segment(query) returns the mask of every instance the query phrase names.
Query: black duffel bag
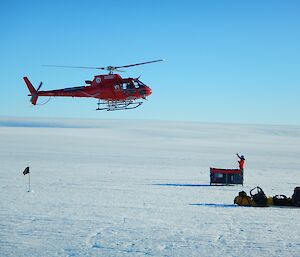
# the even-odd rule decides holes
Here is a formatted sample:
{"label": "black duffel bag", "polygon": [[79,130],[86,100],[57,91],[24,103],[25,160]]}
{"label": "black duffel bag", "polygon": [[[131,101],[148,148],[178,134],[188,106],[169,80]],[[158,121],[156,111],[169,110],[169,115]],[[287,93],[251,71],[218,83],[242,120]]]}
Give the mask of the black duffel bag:
{"label": "black duffel bag", "polygon": [[275,195],[273,198],[273,204],[277,206],[291,206],[292,204],[292,199],[287,197],[288,196],[282,195]]}
{"label": "black duffel bag", "polygon": [[292,196],[292,204],[298,207],[300,207],[300,187],[296,187],[294,190],[294,194]]}

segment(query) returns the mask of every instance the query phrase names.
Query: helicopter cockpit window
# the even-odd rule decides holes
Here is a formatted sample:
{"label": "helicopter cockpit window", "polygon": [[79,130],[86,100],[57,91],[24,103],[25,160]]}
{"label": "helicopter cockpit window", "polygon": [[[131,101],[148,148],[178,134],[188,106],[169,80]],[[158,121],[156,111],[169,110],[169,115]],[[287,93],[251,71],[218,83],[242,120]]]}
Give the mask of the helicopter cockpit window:
{"label": "helicopter cockpit window", "polygon": [[133,83],[135,87],[135,88],[139,88],[139,84],[138,81],[133,81]]}
{"label": "helicopter cockpit window", "polygon": [[146,85],[142,82],[139,80],[137,80],[137,82],[139,86],[139,88],[144,88]]}
{"label": "helicopter cockpit window", "polygon": [[126,82],[128,83],[123,83],[122,86],[123,90],[135,90],[135,84],[134,83]]}
{"label": "helicopter cockpit window", "polygon": [[127,83],[127,89],[133,89],[134,88],[133,84],[129,83]]}

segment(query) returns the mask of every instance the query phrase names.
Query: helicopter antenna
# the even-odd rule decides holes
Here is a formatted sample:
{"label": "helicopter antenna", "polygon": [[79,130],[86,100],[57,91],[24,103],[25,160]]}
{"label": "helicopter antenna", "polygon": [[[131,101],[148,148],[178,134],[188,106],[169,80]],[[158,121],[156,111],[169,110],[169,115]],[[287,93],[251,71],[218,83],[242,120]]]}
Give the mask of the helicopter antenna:
{"label": "helicopter antenna", "polygon": [[110,73],[108,74],[113,74],[114,71],[120,72],[124,72],[123,70],[119,70],[119,68],[126,68],[141,65],[153,63],[157,62],[164,61],[164,59],[158,59],[160,60],[156,60],[139,63],[127,65],[120,66],[116,66],[98,67],[80,66],[76,66],[58,65],[43,65],[41,66],[48,67],[55,67],[70,68],[74,68],[91,69],[106,70]]}

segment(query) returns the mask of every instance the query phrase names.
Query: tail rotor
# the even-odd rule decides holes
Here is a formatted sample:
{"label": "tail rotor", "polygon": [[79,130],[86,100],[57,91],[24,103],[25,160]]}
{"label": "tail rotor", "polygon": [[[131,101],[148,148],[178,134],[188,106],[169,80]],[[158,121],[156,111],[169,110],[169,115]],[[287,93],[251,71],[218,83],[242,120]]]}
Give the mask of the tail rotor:
{"label": "tail rotor", "polygon": [[41,81],[40,83],[37,89],[37,91],[34,87],[30,81],[27,77],[25,77],[23,78],[28,88],[28,89],[30,92],[29,96],[31,96],[31,99],[30,100],[33,105],[36,105],[38,97],[38,93],[43,83]]}
{"label": "tail rotor", "polygon": [[37,91],[37,94],[40,89],[43,83],[44,82],[40,82],[40,83],[36,91]]}

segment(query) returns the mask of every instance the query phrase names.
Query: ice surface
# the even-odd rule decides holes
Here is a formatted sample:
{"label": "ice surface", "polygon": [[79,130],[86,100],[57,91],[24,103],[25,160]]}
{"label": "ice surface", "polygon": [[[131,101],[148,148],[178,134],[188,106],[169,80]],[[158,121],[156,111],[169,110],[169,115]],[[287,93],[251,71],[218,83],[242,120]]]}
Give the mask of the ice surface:
{"label": "ice surface", "polygon": [[[300,209],[233,207],[233,200],[240,190],[248,191],[258,185],[269,195],[284,194],[291,197],[294,187],[300,186],[300,126],[215,124],[151,121],[101,120],[40,120],[1,118],[0,123],[0,256],[226,256],[300,256]],[[209,187],[209,167],[237,168],[236,151],[246,156],[245,186]],[[28,175],[23,176],[22,172],[26,166],[30,166],[32,192],[28,192]]]}

